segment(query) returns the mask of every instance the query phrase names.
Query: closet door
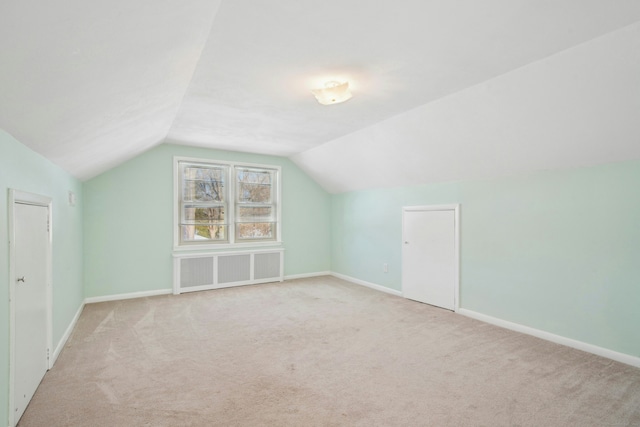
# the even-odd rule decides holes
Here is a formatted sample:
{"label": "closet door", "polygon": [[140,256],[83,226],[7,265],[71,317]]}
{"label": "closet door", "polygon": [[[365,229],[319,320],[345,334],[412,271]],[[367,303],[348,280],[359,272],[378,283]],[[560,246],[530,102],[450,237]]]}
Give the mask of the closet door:
{"label": "closet door", "polygon": [[456,293],[458,277],[456,217],[456,207],[405,207],[403,211],[402,294],[407,298],[451,310],[455,310]]}
{"label": "closet door", "polygon": [[15,309],[15,319],[13,325],[15,329],[14,367],[14,423],[19,420],[30,401],[47,370],[49,353],[48,338],[49,319],[47,290],[47,250],[49,243],[49,235],[48,224],[49,212],[47,207],[19,203],[15,203],[15,276],[15,291],[13,304]]}

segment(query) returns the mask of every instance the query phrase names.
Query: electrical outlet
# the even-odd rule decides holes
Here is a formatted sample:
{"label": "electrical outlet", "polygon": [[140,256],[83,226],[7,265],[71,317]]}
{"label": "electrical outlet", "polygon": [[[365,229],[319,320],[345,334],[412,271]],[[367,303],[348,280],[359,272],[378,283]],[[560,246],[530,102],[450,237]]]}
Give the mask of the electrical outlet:
{"label": "electrical outlet", "polygon": [[384,273],[388,273],[388,263],[383,263],[383,271]]}

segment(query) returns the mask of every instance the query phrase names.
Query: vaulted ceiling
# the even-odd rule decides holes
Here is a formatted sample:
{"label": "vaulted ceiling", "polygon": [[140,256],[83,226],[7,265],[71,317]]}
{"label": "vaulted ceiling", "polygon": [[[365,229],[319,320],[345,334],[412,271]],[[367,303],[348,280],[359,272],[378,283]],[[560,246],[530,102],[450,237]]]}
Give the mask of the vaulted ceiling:
{"label": "vaulted ceiling", "polygon": [[[22,142],[81,179],[88,179],[162,142],[289,156],[330,191],[337,192],[378,186],[472,178],[502,167],[503,173],[640,158],[640,130],[637,117],[640,94],[640,0],[405,0],[399,1],[317,0],[137,0],[83,1],[3,0],[0,4],[0,125]],[[354,96],[347,103],[321,107],[309,91],[329,80],[349,80]],[[407,171],[407,164],[422,171],[426,162],[429,173]],[[566,117],[557,115],[568,108],[573,112]],[[353,166],[363,171],[354,178]]]}

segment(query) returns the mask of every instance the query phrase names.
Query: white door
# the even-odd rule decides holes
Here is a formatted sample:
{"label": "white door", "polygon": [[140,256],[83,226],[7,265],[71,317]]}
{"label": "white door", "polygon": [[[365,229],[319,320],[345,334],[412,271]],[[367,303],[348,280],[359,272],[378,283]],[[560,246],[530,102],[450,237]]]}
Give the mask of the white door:
{"label": "white door", "polygon": [[13,420],[17,424],[48,368],[48,299],[47,278],[49,241],[48,220],[49,216],[48,207],[18,203],[14,203],[14,214],[15,251],[14,258],[15,267],[14,302],[15,317],[14,324],[14,397]]}
{"label": "white door", "polygon": [[454,311],[457,291],[458,274],[457,235],[457,207],[446,208],[430,207],[408,207],[403,209],[403,241],[402,264],[402,283],[403,295],[407,298],[448,309]]}

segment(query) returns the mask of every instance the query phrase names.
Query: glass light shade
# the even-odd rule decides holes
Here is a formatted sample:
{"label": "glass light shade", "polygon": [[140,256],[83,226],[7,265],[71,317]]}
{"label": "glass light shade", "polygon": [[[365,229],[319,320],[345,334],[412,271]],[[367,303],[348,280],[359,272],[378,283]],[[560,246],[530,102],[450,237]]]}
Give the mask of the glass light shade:
{"label": "glass light shade", "polygon": [[352,95],[350,91],[348,82],[340,83],[336,81],[331,81],[326,83],[324,88],[314,89],[312,91],[319,103],[323,105],[328,105],[340,103],[346,101],[352,97]]}

